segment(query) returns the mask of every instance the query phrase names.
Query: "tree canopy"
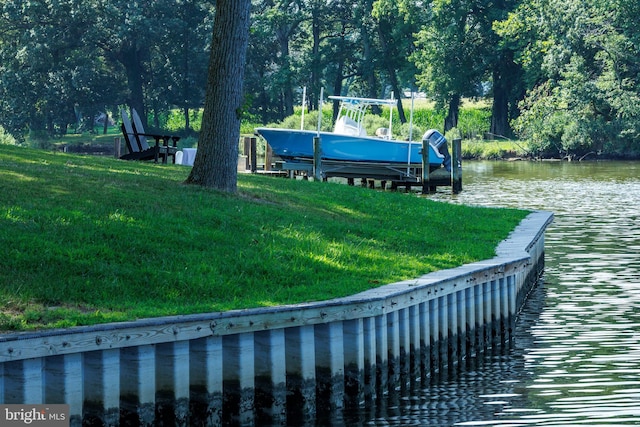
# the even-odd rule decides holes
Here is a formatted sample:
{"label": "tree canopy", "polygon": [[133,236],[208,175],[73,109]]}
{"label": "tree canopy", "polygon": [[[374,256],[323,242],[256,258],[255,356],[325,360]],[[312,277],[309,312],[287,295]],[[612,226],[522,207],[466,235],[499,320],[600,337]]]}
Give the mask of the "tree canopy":
{"label": "tree canopy", "polygon": [[[542,155],[581,156],[590,152],[624,155],[640,153],[639,97],[640,31],[635,21],[640,9],[637,0],[251,0],[250,29],[244,71],[243,117],[264,124],[284,119],[300,104],[305,86],[310,109],[317,109],[320,87],[330,94],[402,98],[408,90],[422,91],[448,114],[442,130],[456,127],[458,107],[468,98],[485,97],[492,101],[491,134],[528,139]],[[0,124],[19,141],[29,134],[51,136],[89,127],[99,111],[114,112],[123,105],[134,107],[156,128],[169,110],[181,110],[190,134],[189,111],[204,107],[216,0],[3,0],[0,4]]]}
{"label": "tree canopy", "polygon": [[3,105],[0,111],[0,123],[20,139],[26,131],[51,135],[66,132],[68,126],[87,128],[99,111],[123,105],[135,107],[146,121],[149,110],[156,113],[172,108],[198,108],[202,106],[213,8],[210,3],[198,0],[143,0],[135,2],[116,0],[3,0],[0,18],[0,92]]}
{"label": "tree canopy", "polygon": [[582,154],[592,151],[624,155],[638,151],[640,117],[639,112],[640,55],[639,42],[640,28],[632,23],[639,10],[638,2],[623,0],[543,0],[523,2],[506,20],[495,24],[495,28],[505,44],[512,44],[516,54],[516,61],[523,65],[529,91],[520,106],[521,116],[513,123],[520,136],[534,142],[540,151],[565,155]]}

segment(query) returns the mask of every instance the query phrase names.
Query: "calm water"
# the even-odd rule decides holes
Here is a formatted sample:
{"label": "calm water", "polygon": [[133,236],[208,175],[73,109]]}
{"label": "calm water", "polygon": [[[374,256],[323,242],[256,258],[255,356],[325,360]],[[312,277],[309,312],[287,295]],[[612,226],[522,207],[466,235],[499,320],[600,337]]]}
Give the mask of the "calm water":
{"label": "calm water", "polygon": [[514,340],[507,346],[441,378],[434,378],[429,385],[418,385],[407,391],[398,391],[363,413],[346,417],[345,424],[375,425],[468,426],[603,426],[640,425],[640,163],[620,162],[585,163],[466,162],[463,174],[464,192],[455,197],[442,190],[431,198],[457,203],[553,210],[556,219],[546,234],[546,268],[543,282],[529,299],[517,325]]}

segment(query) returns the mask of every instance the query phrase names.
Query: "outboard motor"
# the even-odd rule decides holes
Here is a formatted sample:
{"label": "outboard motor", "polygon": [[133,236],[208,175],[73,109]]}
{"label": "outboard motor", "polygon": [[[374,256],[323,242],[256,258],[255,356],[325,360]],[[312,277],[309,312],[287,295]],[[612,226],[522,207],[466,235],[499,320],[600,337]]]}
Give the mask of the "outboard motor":
{"label": "outboard motor", "polygon": [[451,166],[452,160],[450,155],[448,151],[447,142],[446,138],[438,131],[434,129],[429,129],[423,136],[423,142],[428,141],[435,149],[438,152],[444,156],[443,165],[447,171],[451,171]]}

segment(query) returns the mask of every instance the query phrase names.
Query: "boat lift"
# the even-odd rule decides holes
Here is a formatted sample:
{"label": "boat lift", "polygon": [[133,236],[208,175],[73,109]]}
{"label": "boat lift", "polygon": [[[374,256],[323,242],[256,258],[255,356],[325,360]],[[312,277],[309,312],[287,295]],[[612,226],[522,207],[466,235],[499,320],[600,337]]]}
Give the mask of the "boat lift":
{"label": "boat lift", "polygon": [[[346,178],[351,185],[354,179],[360,179],[369,183],[369,187],[373,186],[372,181],[378,180],[384,188],[389,181],[392,189],[404,187],[408,190],[413,187],[421,187],[423,193],[435,191],[438,187],[451,186],[452,192],[457,195],[462,189],[462,170],[460,157],[461,149],[461,139],[453,139],[452,144],[452,164],[451,171],[447,171],[444,167],[430,170],[427,158],[423,159],[423,163],[381,163],[336,161],[323,159],[320,154],[321,150],[319,146],[314,150],[315,154],[313,160],[306,158],[298,158],[277,163],[277,169],[287,171],[291,178],[300,175],[307,179],[310,175],[316,179],[326,180],[330,178]],[[427,152],[429,141],[425,139],[423,152]],[[321,140],[317,139],[317,143],[321,144]],[[424,173],[425,169],[429,173]]]}
{"label": "boat lift", "polygon": [[[404,185],[408,190],[414,186],[421,186],[423,193],[434,191],[440,186],[451,186],[453,194],[461,191],[461,143],[460,139],[452,141],[452,153],[445,167],[434,168],[429,162],[430,144],[440,150],[440,144],[444,141],[446,150],[446,139],[435,130],[428,131],[421,142],[415,141],[416,145],[422,144],[422,163],[410,163],[412,138],[410,137],[407,162],[378,162],[335,160],[330,160],[322,158],[321,123],[322,114],[318,115],[318,127],[317,136],[313,138],[313,158],[309,157],[288,158],[276,164],[278,170],[286,171],[291,178],[301,174],[306,180],[310,176],[317,180],[326,180],[333,177],[347,179],[351,185],[354,179],[359,178],[364,181],[379,180],[383,187],[390,180],[392,188]],[[329,96],[328,99],[340,101],[340,109],[334,132],[342,135],[367,136],[362,127],[364,114],[371,105],[385,105],[389,107],[389,127],[378,129],[375,135],[382,139],[392,140],[393,108],[398,100],[334,96]],[[321,89],[319,110],[322,111],[323,90]],[[303,96],[303,113],[306,93],[306,87]],[[301,129],[304,129],[304,114],[301,121]],[[413,121],[413,95],[412,98],[412,116]]]}

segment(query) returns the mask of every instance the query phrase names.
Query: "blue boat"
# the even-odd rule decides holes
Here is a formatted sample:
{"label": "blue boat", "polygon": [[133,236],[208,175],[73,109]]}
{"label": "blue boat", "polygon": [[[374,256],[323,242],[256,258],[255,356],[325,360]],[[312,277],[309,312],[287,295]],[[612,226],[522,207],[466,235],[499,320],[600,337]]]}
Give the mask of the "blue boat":
{"label": "blue boat", "polygon": [[395,164],[399,165],[422,164],[422,154],[423,142],[429,142],[429,162],[431,170],[443,167],[450,171],[451,162],[445,137],[436,130],[428,130],[423,137],[423,141],[399,141],[391,138],[391,116],[388,128],[379,128],[374,136],[368,136],[362,125],[367,108],[374,105],[388,105],[391,111],[397,101],[365,98],[330,96],[329,99],[339,100],[341,104],[333,132],[271,128],[255,128],[256,133],[265,139],[272,149],[274,154],[287,161],[308,161],[314,158],[314,137],[320,137],[322,159],[341,162],[358,162]]}

